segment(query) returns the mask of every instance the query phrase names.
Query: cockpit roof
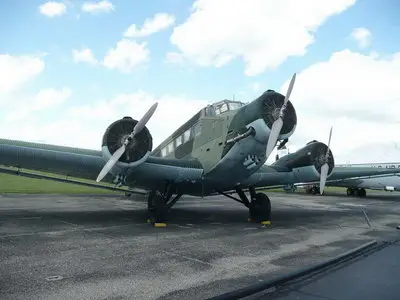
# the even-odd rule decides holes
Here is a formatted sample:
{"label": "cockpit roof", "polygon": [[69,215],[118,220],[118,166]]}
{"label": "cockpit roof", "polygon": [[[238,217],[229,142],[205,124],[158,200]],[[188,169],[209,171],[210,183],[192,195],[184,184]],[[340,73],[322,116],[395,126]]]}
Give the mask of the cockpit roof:
{"label": "cockpit roof", "polygon": [[225,103],[230,104],[228,103],[239,104],[240,106],[244,106],[246,104],[244,103],[239,101],[224,99],[226,100],[223,100],[216,102],[212,104],[211,105],[215,107],[220,106]]}
{"label": "cockpit roof", "polygon": [[247,104],[242,102],[233,100],[229,100],[225,99],[226,100],[219,101],[207,106],[206,109],[206,115],[208,116],[219,115],[229,111],[237,110]]}

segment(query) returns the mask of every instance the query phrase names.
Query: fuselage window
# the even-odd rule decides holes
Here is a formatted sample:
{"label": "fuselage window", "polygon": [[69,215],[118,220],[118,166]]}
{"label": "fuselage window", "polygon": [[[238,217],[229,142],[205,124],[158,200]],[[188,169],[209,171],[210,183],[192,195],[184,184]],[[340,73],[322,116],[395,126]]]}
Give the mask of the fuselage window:
{"label": "fuselage window", "polygon": [[206,116],[213,116],[215,115],[215,111],[214,107],[210,105],[211,106],[207,106],[206,111]]}
{"label": "fuselage window", "polygon": [[197,136],[201,134],[201,126],[199,123],[195,125],[194,130],[194,135]]}
{"label": "fuselage window", "polygon": [[176,147],[180,146],[182,143],[182,135],[180,136],[177,138],[176,137],[175,144],[176,142]]}
{"label": "fuselage window", "polygon": [[173,152],[174,151],[174,147],[173,142],[172,142],[168,144],[167,149],[168,154]]}
{"label": "fuselage window", "polygon": [[185,131],[183,138],[184,138],[183,142],[185,143],[185,142],[189,141],[190,137],[190,133],[191,129],[187,129],[189,130]]}
{"label": "fuselage window", "polygon": [[163,157],[167,155],[167,150],[165,147],[161,149],[161,153],[162,157]]}

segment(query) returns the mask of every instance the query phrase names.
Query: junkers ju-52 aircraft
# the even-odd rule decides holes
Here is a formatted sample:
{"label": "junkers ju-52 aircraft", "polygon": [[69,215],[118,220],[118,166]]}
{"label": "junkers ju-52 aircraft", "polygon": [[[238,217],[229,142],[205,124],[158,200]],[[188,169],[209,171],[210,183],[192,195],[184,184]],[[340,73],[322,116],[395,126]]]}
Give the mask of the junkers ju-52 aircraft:
{"label": "junkers ju-52 aircraft", "polygon": [[[256,188],[303,182],[319,182],[321,194],[328,177],[333,180],[361,176],[367,176],[390,173],[393,171],[374,168],[343,168],[334,172],[334,159],[329,146],[317,141],[312,142],[296,152],[283,157],[270,166],[264,164],[275,146],[282,147],[294,132],[297,122],[296,112],[289,99],[295,80],[295,73],[291,80],[286,96],[269,89],[249,104],[226,100],[206,106],[174,132],[152,151],[152,136],[145,125],[156,109],[157,103],[138,121],[129,117],[125,117],[112,123],[106,130],[103,137],[101,151],[81,149],[11,140],[0,139],[0,164],[82,178],[102,180],[132,187],[143,188],[148,191],[148,210],[153,224],[165,221],[168,211],[182,195],[208,196],[219,193],[240,202],[249,209],[250,219],[261,222],[270,221],[271,207],[270,200],[266,194],[257,192]],[[239,196],[234,198],[233,192]]]}

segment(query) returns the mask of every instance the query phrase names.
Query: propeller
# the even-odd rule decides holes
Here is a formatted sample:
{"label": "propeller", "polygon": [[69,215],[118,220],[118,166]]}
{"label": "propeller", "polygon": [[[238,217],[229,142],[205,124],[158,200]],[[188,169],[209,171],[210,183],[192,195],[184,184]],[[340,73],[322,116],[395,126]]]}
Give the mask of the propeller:
{"label": "propeller", "polygon": [[283,121],[284,113],[292,91],[296,77],[296,73],[295,73],[292,78],[289,85],[284,101],[284,102],[280,110],[279,116],[274,122],[272,125],[271,131],[269,137],[266,152],[267,159],[272,152],[275,146],[281,130],[283,126]]}
{"label": "propeller", "polygon": [[96,180],[97,182],[101,181],[117,162],[120,158],[125,152],[127,146],[132,140],[135,136],[137,134],[141,132],[155,111],[157,107],[158,103],[154,103],[146,113],[139,121],[135,126],[133,130],[126,138],[124,142],[120,148],[116,150],[109,160],[104,166],[102,170],[100,172]]}
{"label": "propeller", "polygon": [[328,173],[329,169],[328,161],[329,157],[330,144],[331,140],[332,132],[332,126],[330,130],[328,145],[327,150],[327,151],[324,158],[325,163],[321,166],[320,183],[320,193],[322,196],[324,190]]}

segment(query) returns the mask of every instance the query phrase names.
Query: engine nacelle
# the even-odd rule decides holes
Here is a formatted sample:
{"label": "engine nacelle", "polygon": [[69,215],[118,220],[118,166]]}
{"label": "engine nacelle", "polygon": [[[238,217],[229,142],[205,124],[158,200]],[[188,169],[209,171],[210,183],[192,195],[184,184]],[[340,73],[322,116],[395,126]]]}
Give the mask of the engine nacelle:
{"label": "engine nacelle", "polygon": [[[221,157],[224,157],[229,150],[233,147],[234,143],[230,143],[228,142],[242,135],[246,135],[249,125],[253,127],[254,122],[261,119],[266,126],[265,134],[263,134],[263,139],[265,143],[267,143],[274,121],[279,117],[281,108],[284,103],[285,96],[272,90],[268,90],[253,101],[238,110],[236,114],[233,117],[229,127],[226,139],[227,143],[223,150]],[[289,99],[283,117],[283,125],[277,140],[283,140],[289,138],[295,131],[297,123],[297,117],[295,108]],[[256,135],[258,130],[254,127]]]}
{"label": "engine nacelle", "polygon": [[[148,129],[146,127],[139,132],[127,146],[124,154],[120,158],[116,165],[118,167],[133,167],[145,162],[152,150],[152,137]],[[133,130],[138,121],[133,119],[130,117],[125,117],[112,123],[106,130],[103,136],[102,145],[102,151],[104,159],[108,161],[114,152],[121,147],[127,137]]]}
{"label": "engine nacelle", "polygon": [[[264,94],[259,97],[260,105],[260,112],[262,113],[262,117],[269,128],[272,129],[272,125],[279,116],[281,108],[284,102],[285,96],[272,90],[267,90]],[[297,117],[295,109],[291,101],[288,101],[287,106],[284,113],[283,120],[283,126],[280,132],[279,136],[279,140],[287,139],[294,133],[297,123]]]}
{"label": "engine nacelle", "polygon": [[[292,170],[295,176],[302,182],[307,182],[319,180],[321,172],[321,168],[325,161],[325,157],[327,149],[327,145],[318,141],[314,141],[309,143],[304,147],[300,149],[294,153],[286,155],[281,158],[272,165],[276,168],[281,169],[288,171]],[[334,165],[334,158],[331,150],[329,150],[328,163],[329,168],[328,171],[328,178],[333,171]]]}

